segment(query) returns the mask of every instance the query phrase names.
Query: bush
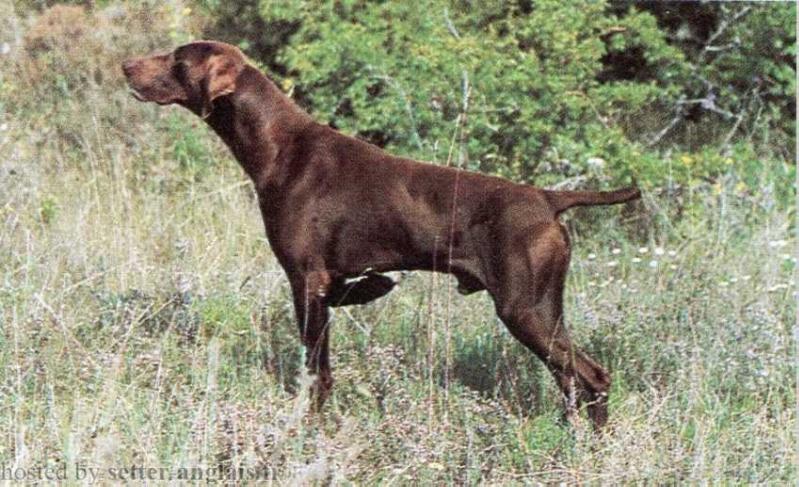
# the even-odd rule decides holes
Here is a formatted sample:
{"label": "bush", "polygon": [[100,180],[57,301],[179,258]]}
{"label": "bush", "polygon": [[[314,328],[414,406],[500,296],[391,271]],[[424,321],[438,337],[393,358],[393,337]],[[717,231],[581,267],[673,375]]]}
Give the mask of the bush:
{"label": "bush", "polygon": [[[263,16],[300,17],[303,25],[281,54],[302,101],[321,117],[336,126],[408,155],[454,163],[523,180],[558,171],[558,178],[585,173],[589,157],[608,159],[614,166],[628,166],[618,160],[631,145],[612,120],[619,111],[638,110],[664,93],[652,82],[601,84],[597,80],[605,54],[621,44],[604,41],[619,35],[646,50],[655,71],[668,69],[680,53],[667,45],[649,14],[630,15],[623,19],[605,15],[603,3],[564,4],[560,2],[538,2],[533,6],[451,8],[443,0],[424,10],[408,5],[353,2],[325,9],[263,9]],[[460,150],[450,156],[453,139]],[[618,179],[630,179],[629,172]]]}
{"label": "bush", "polygon": [[[655,2],[559,2],[551,0],[497,4],[433,1],[423,9],[403,3],[354,0],[319,5],[306,2],[274,2],[262,0],[232,6],[210,1],[203,2],[220,19],[209,32],[240,45],[270,69],[301,104],[329,124],[401,154],[543,184],[569,179],[572,184],[599,186],[636,182],[646,187],[662,187],[676,177],[669,169],[670,152],[704,152],[706,146],[730,156],[742,135],[762,155],[787,157],[781,147],[792,141],[793,32],[789,22],[794,6],[716,5],[665,6]],[[246,29],[246,36],[228,27],[234,25],[266,27]],[[688,40],[684,23],[698,32]],[[688,13],[699,13],[704,31]],[[715,170],[700,176],[715,178]]]}

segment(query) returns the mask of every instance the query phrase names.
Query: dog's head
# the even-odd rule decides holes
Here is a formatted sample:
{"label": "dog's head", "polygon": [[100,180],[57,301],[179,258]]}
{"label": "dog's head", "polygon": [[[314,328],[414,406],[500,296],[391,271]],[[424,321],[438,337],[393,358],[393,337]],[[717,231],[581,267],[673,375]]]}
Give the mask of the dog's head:
{"label": "dog's head", "polygon": [[215,98],[233,93],[236,88],[236,80],[246,63],[244,56],[238,48],[221,42],[205,41],[197,41],[179,47],[172,52],[128,59],[122,63],[122,70],[135,97],[140,101],[155,102],[162,105],[176,103],[188,108],[204,118],[211,113]]}

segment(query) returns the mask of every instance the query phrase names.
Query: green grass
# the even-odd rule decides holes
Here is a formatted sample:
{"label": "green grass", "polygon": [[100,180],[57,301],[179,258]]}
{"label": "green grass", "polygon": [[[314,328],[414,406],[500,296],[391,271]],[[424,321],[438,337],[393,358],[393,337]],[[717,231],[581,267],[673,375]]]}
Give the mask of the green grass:
{"label": "green grass", "polygon": [[461,298],[446,275],[408,275],[395,292],[372,305],[336,310],[332,321],[335,391],[322,416],[307,416],[307,384],[287,283],[266,243],[252,189],[219,141],[187,113],[137,104],[117,79],[59,103],[32,95],[39,87],[16,82],[16,94],[26,98],[0,115],[9,127],[0,133],[0,431],[0,465],[25,468],[81,463],[103,469],[136,466],[178,468],[246,467],[267,470],[278,482],[425,483],[652,482],[795,483],[795,353],[790,331],[796,313],[793,284],[794,213],[765,195],[742,196],[729,185],[694,196],[691,215],[674,216],[669,197],[648,195],[640,217],[615,209],[577,212],[570,217],[575,253],[567,288],[566,317],[576,341],[612,371],[611,419],[605,435],[595,435],[586,421],[571,429],[560,424],[560,399],[546,369],[506,333],[485,293]]}

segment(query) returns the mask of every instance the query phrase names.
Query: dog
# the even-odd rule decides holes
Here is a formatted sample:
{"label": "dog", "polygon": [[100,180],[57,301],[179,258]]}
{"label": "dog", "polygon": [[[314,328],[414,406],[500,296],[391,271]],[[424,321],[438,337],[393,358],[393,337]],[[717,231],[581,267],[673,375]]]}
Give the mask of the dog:
{"label": "dog", "polygon": [[563,291],[570,258],[570,238],[557,216],[575,206],[611,205],[639,199],[640,191],[633,187],[608,192],[547,190],[473,172],[430,164],[390,155],[374,145],[343,134],[315,121],[247,60],[237,47],[214,41],[197,41],[179,47],[173,51],[124,60],[122,70],[134,97],[143,102],[181,105],[202,118],[224,141],[254,184],[268,241],[290,284],[300,335],[307,352],[305,365],[316,377],[313,389],[318,407],[324,403],[333,385],[329,354],[328,308],[368,303],[390,292],[396,282],[383,273],[391,271],[432,271],[453,274],[463,295],[486,290],[494,301],[496,313],[514,336],[548,366],[565,398],[565,415],[571,421],[584,405],[596,429],[606,424],[610,375],[601,365],[571,343],[563,322]]}

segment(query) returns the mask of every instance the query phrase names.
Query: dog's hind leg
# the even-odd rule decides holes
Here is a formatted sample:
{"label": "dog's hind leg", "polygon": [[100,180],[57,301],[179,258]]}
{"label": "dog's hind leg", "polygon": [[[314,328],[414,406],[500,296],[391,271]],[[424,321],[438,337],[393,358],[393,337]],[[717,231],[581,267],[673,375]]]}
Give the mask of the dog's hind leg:
{"label": "dog's hind leg", "polygon": [[553,374],[564,397],[567,419],[573,418],[582,403],[587,405],[589,416],[598,429],[607,422],[607,396],[610,384],[610,376],[604,368],[572,344],[563,321],[563,290],[569,262],[569,250],[568,237],[557,223],[536,233],[528,249],[517,246],[501,258],[499,287],[492,292],[499,315],[513,336],[544,361]]}

